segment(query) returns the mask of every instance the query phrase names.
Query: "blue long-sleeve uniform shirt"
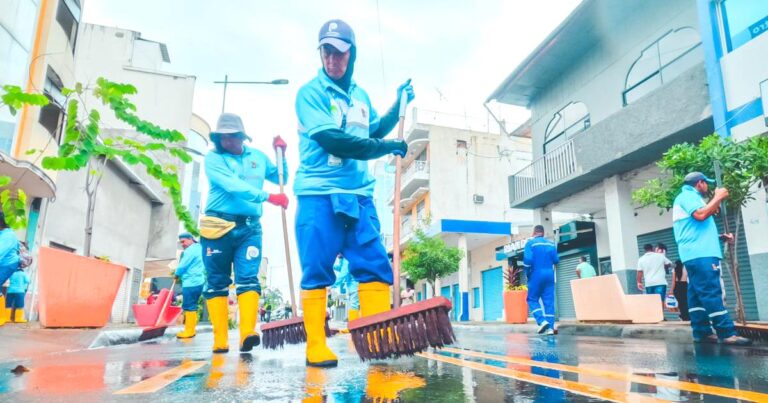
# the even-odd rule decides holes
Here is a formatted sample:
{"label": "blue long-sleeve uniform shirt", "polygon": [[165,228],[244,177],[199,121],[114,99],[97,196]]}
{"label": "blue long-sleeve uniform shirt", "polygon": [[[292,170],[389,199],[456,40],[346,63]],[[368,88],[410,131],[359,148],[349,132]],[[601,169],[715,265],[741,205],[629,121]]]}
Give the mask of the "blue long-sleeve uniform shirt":
{"label": "blue long-sleeve uniform shirt", "polygon": [[[265,180],[278,184],[278,171],[276,165],[271,162],[265,154],[256,149],[245,146],[242,155],[236,155],[211,151],[205,156],[205,170],[210,186],[206,209],[206,213],[215,212],[243,216],[258,217],[262,216],[262,203],[267,200],[269,194],[262,189]],[[283,159],[284,173],[284,181],[288,181],[288,171],[286,163]]]}
{"label": "blue long-sleeve uniform shirt", "polygon": [[19,257],[19,242],[14,231],[8,227],[0,231],[0,266],[4,267],[11,266],[18,266],[20,258]]}
{"label": "blue long-sleeve uniform shirt", "polygon": [[194,243],[187,248],[182,252],[179,264],[175,272],[176,275],[181,278],[183,288],[192,287],[204,285],[206,277],[205,270],[202,258],[202,246],[198,243]]}
{"label": "blue long-sleeve uniform shirt", "polygon": [[529,268],[530,272],[537,270],[548,269],[553,269],[553,266],[559,263],[559,257],[557,253],[557,248],[555,243],[543,237],[535,237],[527,240],[524,250],[524,255],[523,264]]}
{"label": "blue long-sleeve uniform shirt", "polygon": [[9,293],[26,293],[27,290],[30,283],[30,277],[24,270],[18,270],[12,274],[9,280],[9,285],[7,291]]}

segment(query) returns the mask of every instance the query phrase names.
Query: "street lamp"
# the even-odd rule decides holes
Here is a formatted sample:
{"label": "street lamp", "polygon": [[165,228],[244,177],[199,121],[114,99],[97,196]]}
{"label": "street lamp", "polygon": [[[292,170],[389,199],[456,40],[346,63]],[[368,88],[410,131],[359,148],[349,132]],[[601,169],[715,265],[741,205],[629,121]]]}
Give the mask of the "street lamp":
{"label": "street lamp", "polygon": [[222,113],[224,113],[226,100],[227,86],[230,84],[253,84],[276,85],[285,85],[289,83],[289,80],[285,79],[277,79],[270,81],[228,81],[228,75],[225,75],[224,81],[214,81],[215,84],[224,84],[223,90]]}

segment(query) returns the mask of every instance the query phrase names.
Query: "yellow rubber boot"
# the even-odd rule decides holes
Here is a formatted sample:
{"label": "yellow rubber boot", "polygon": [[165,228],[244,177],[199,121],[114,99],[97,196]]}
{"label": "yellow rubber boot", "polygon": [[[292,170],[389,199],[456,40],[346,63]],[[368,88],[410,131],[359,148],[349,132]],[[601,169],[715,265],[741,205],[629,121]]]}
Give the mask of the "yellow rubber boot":
{"label": "yellow rubber boot", "polygon": [[5,298],[0,293],[0,326],[4,325],[5,324],[7,320],[4,307],[5,305]]}
{"label": "yellow rubber boot", "polygon": [[213,351],[215,353],[228,353],[228,299],[225,295],[220,297],[215,297],[207,300],[207,306],[211,323],[213,327],[214,338]]}
{"label": "yellow rubber boot", "polygon": [[327,347],[325,330],[327,299],[326,289],[319,289],[317,290],[302,290],[301,295],[304,312],[304,324],[307,336],[306,359],[307,366],[322,367],[334,367],[339,363],[336,355]]}
{"label": "yellow rubber boot", "polygon": [[360,311],[356,309],[349,309],[348,314],[348,321],[352,321],[359,318],[360,316]]}
{"label": "yellow rubber boot", "polygon": [[24,310],[21,308],[17,308],[15,312],[14,322],[17,323],[27,323],[27,320],[25,320],[24,315]]}
{"label": "yellow rubber boot", "polygon": [[362,317],[370,316],[379,313],[388,311],[391,309],[390,304],[390,289],[388,284],[381,282],[371,282],[369,283],[360,283],[358,287],[358,292],[360,303],[360,311]]}
{"label": "yellow rubber boot", "polygon": [[182,339],[195,337],[196,333],[196,326],[198,322],[198,315],[196,311],[184,311],[184,321],[185,327],[183,331],[178,333],[176,337]]}
{"label": "yellow rubber boot", "polygon": [[238,304],[240,319],[240,352],[249,352],[254,347],[260,345],[260,337],[259,333],[255,331],[257,321],[259,306],[259,294],[255,291],[248,291],[238,295]]}
{"label": "yellow rubber boot", "polygon": [[13,309],[11,308],[5,308],[3,316],[7,322],[14,322]]}

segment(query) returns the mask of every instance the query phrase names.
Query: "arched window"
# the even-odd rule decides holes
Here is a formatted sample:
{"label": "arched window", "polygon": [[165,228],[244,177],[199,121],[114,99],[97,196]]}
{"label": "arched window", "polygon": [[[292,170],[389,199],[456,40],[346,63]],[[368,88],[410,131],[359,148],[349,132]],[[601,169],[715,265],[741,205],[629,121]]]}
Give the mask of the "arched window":
{"label": "arched window", "polygon": [[665,83],[671,81],[680,74],[703,60],[703,52],[699,35],[695,29],[690,27],[682,27],[668,32],[643,50],[638,58],[632,64],[626,76],[624,90],[622,94],[624,107],[651,92]]}
{"label": "arched window", "polygon": [[554,114],[553,118],[548,125],[545,132],[544,147],[544,154],[563,144],[575,134],[585,130],[590,127],[590,119],[588,110],[585,104],[581,102],[572,102]]}

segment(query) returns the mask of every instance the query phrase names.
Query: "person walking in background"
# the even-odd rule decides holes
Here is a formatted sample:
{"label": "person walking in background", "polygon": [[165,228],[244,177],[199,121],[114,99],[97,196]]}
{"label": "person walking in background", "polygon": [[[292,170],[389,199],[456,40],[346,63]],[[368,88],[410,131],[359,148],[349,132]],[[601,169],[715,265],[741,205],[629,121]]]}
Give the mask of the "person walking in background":
{"label": "person walking in background", "polygon": [[406,305],[411,304],[415,302],[415,291],[413,287],[413,283],[409,278],[406,282],[406,287],[401,293],[401,305]]}
{"label": "person walking in background", "polygon": [[595,268],[588,262],[588,256],[581,256],[579,259],[580,263],[576,267],[576,272],[578,279],[583,279],[597,276]]}
{"label": "person walking in background", "polygon": [[666,268],[672,267],[672,262],[661,253],[657,252],[651,244],[646,244],[644,247],[645,254],[638,259],[638,266],[636,278],[638,289],[643,290],[644,288],[646,294],[659,294],[662,306],[663,306],[668,284],[666,278]]}
{"label": "person walking in background", "polygon": [[552,335],[555,329],[555,301],[554,297],[555,275],[555,265],[560,262],[555,243],[544,238],[544,227],[537,224],[534,228],[533,237],[526,242],[524,250],[524,264],[527,268],[528,288],[527,300],[529,308],[539,327],[537,333]]}
{"label": "person walking in background", "polygon": [[720,235],[713,216],[719,209],[720,203],[728,198],[730,192],[725,188],[716,188],[710,202],[704,202],[703,196],[709,194],[709,184],[715,182],[700,172],[692,172],[686,176],[680,193],[676,198],[673,205],[673,227],[675,239],[678,244],[679,255],[688,273],[688,297],[689,311],[694,341],[704,343],[721,343],[729,345],[750,345],[751,340],[736,335],[735,327],[723,303],[722,287],[720,282],[722,253],[720,238],[730,242],[733,238],[732,234]]}
{"label": "person walking in background", "polygon": [[684,265],[680,260],[677,260],[674,267],[672,281],[672,294],[676,298],[680,312],[680,319],[684,321],[690,320],[688,309],[688,275]]}
{"label": "person walking in background", "polygon": [[9,280],[9,285],[7,290],[6,303],[6,313],[8,320],[17,323],[24,323],[28,322],[24,318],[24,308],[25,298],[30,282],[30,278],[28,274],[22,266],[19,266],[17,270],[12,274]]}
{"label": "person walking in background", "polygon": [[177,334],[177,338],[190,338],[196,336],[196,327],[198,320],[198,305],[205,283],[205,269],[202,258],[202,249],[200,245],[190,233],[183,233],[179,235],[179,242],[183,249],[178,266],[175,271],[175,275],[181,279],[182,285],[182,307],[184,314],[184,319],[185,329]]}

